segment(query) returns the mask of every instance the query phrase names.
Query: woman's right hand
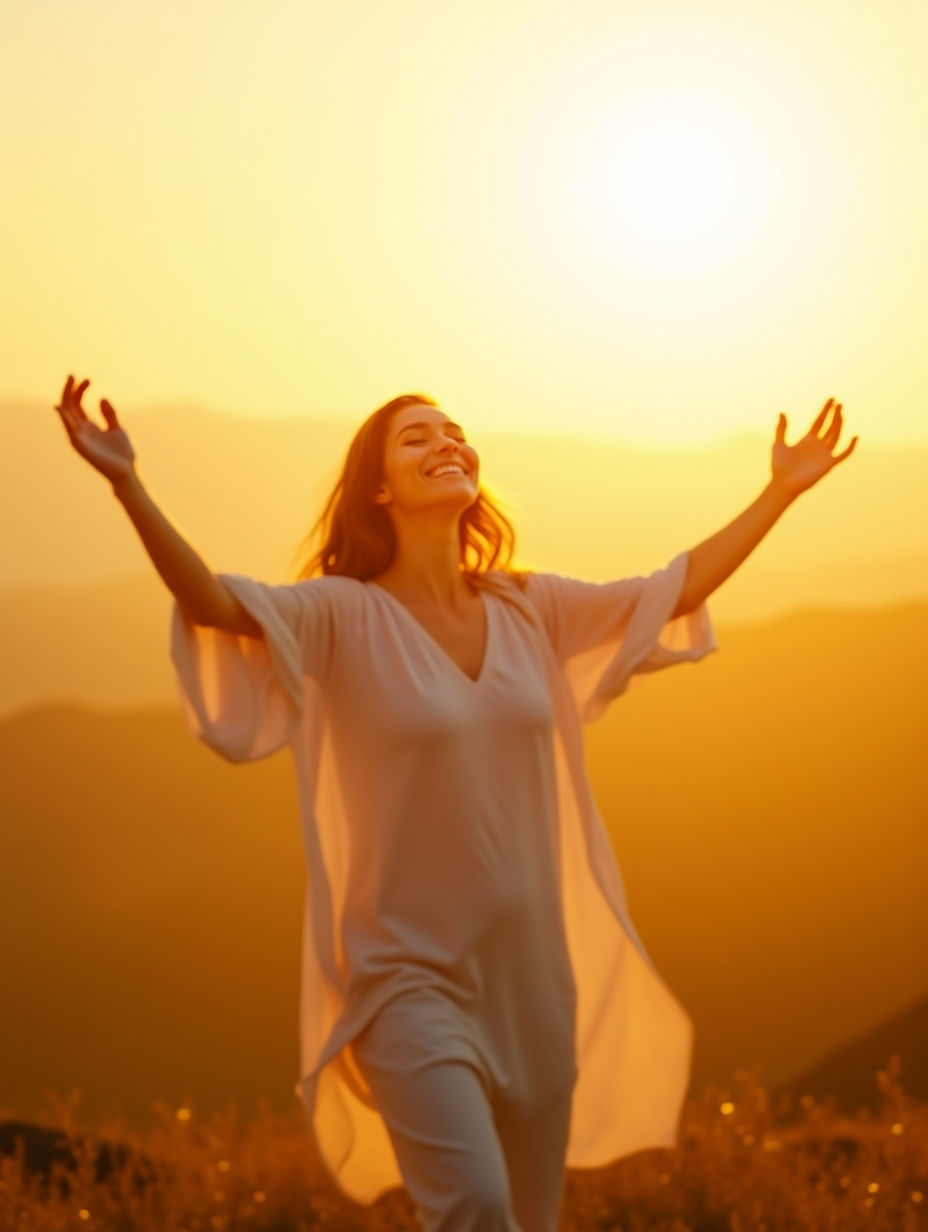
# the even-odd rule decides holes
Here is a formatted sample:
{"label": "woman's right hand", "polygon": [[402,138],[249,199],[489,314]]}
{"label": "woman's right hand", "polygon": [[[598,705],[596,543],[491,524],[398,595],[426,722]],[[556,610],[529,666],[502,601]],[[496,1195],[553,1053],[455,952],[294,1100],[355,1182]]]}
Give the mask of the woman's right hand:
{"label": "woman's right hand", "polygon": [[59,413],[74,449],[114,485],[132,475],[135,454],[128,436],[118,423],[115,410],[105,398],[99,404],[107,428],[101,429],[89,418],[81,406],[81,397],[91,381],[85,380],[75,386],[73,377],[69,375],[65,384],[60,405],[53,407]]}

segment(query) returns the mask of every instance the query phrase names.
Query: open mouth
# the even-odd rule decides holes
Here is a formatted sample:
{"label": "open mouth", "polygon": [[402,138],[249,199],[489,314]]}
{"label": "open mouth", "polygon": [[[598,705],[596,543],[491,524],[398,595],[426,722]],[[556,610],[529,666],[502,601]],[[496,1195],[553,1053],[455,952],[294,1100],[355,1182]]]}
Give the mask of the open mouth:
{"label": "open mouth", "polygon": [[447,475],[460,475],[467,476],[467,471],[458,463],[442,463],[426,472],[426,477],[441,477]]}

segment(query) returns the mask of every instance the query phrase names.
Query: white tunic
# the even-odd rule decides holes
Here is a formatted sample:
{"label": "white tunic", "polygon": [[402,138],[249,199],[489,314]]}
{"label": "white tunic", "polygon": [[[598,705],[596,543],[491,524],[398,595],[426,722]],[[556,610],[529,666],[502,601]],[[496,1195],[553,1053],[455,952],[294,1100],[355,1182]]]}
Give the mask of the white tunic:
{"label": "white tunic", "polygon": [[457,1029],[442,1042],[448,1057],[477,1053],[507,1098],[531,1104],[578,1073],[567,1163],[593,1167],[636,1149],[672,1144],[688,1074],[691,1028],[686,1015],[652,967],[628,917],[619,871],[585,778],[580,721],[595,718],[637,676],[715,649],[706,609],[669,622],[685,578],[686,554],[650,577],[596,585],[545,573],[530,575],[524,593],[506,573],[492,573],[480,585],[487,618],[486,652],[478,679],[468,678],[398,600],[376,585],[334,576],[278,587],[224,574],[220,576],[265,632],[264,642],[194,625],[174,605],[172,651],[185,711],[196,735],[231,761],[246,761],[290,745],[298,777],[308,873],[303,973],[301,1091],[324,1160],[344,1192],[364,1203],[401,1181],[388,1136],[350,1051],[350,1042],[384,1004],[400,992],[436,989],[455,1010]]}

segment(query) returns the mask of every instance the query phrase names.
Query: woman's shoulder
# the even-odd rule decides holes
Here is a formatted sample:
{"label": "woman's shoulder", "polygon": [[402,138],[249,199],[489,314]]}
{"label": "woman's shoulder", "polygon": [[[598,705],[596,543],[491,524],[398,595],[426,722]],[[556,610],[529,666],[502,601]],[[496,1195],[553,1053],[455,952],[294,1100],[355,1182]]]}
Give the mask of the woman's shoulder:
{"label": "woman's shoulder", "polygon": [[322,608],[339,613],[350,612],[366,601],[368,586],[363,582],[355,578],[341,575],[323,575],[299,580],[289,585],[288,589],[307,607]]}
{"label": "woman's shoulder", "polygon": [[366,584],[352,577],[330,574],[301,579],[290,584],[295,590],[313,593],[337,595],[348,594],[357,594],[365,589]]}

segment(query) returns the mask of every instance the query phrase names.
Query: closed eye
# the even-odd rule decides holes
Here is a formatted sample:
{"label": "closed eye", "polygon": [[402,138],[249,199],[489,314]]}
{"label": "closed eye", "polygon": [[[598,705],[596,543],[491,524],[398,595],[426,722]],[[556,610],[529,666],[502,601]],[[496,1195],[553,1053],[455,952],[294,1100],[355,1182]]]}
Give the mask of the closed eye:
{"label": "closed eye", "polygon": [[[416,438],[408,438],[402,443],[406,445],[417,445],[429,443],[425,438],[418,437]],[[450,437],[449,439],[454,440],[457,444],[462,445],[466,443],[465,437]]]}

